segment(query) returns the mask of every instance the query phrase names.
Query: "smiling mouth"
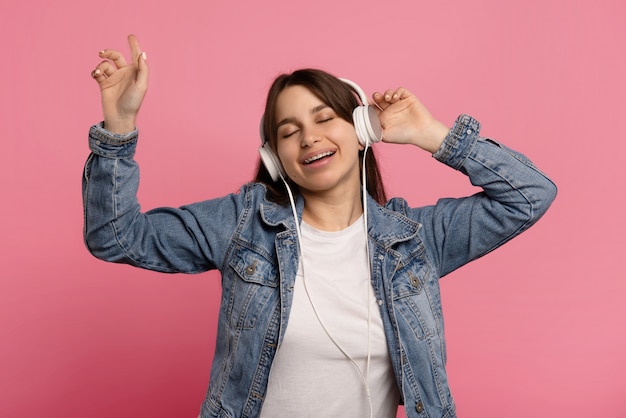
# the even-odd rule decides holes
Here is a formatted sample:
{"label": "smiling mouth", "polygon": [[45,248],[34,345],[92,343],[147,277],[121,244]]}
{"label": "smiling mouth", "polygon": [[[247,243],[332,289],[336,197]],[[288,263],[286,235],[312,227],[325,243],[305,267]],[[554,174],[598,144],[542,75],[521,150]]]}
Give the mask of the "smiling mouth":
{"label": "smiling mouth", "polygon": [[306,159],[304,162],[306,164],[310,164],[321,159],[329,156],[334,155],[335,152],[331,151],[327,151]]}

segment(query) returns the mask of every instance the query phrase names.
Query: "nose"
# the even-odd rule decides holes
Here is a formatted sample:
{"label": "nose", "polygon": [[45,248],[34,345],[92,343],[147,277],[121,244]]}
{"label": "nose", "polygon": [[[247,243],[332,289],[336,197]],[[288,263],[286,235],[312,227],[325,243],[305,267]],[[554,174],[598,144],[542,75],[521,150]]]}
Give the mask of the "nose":
{"label": "nose", "polygon": [[320,141],[322,136],[318,134],[315,130],[315,129],[310,128],[306,128],[303,133],[301,143],[301,147],[303,148],[307,148]]}

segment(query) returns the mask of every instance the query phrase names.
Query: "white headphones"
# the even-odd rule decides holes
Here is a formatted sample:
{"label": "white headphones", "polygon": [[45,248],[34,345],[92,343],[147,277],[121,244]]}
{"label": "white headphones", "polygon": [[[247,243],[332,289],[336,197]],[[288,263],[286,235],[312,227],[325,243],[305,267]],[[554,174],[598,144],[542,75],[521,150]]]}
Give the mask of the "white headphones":
{"label": "white headphones", "polygon": [[[353,121],[358,141],[363,146],[368,147],[377,142],[382,141],[382,130],[376,109],[368,104],[367,96],[361,88],[355,83],[349,80],[341,78],[340,80],[347,84],[356,94],[359,98],[361,105],[357,106],[353,111]],[[278,157],[271,148],[264,135],[263,130],[263,118],[261,118],[260,129],[260,134],[262,145],[259,150],[262,161],[274,182],[280,178],[284,176],[285,173]]]}

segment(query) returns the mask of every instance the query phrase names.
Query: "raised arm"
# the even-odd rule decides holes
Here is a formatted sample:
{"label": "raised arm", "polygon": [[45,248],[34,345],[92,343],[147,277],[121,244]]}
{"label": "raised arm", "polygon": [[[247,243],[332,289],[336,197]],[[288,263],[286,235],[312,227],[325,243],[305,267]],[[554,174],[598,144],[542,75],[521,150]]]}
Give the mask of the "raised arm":
{"label": "raised arm", "polygon": [[436,159],[468,176],[472,184],[482,188],[482,192],[463,198],[442,199],[435,205],[422,208],[410,208],[406,206],[402,209],[406,214],[423,225],[422,235],[441,276],[445,275],[466,263],[488,253],[532,226],[547,210],[556,196],[556,186],[523,155],[492,140],[480,136],[480,123],[469,116],[463,115],[458,118],[451,130],[432,116],[420,101],[406,89],[400,88],[374,94],[374,100],[382,111],[379,116],[383,127],[383,137],[385,142],[415,145],[431,153]]}
{"label": "raised arm", "polygon": [[98,53],[103,60],[91,74],[100,87],[104,122],[91,127],[89,134],[89,146],[91,153],[85,165],[82,186],[84,210],[84,237],[86,246],[94,256],[107,261],[128,264],[143,268],[165,272],[196,273],[219,267],[237,216],[240,211],[240,200],[234,195],[177,208],[159,208],[143,213],[136,196],[139,185],[139,167],[134,158],[138,137],[136,126],[137,115],[146,93],[148,82],[148,68],[145,55],[141,50],[136,38],[131,35],[128,39],[133,54],[129,63],[118,50],[107,49]]}

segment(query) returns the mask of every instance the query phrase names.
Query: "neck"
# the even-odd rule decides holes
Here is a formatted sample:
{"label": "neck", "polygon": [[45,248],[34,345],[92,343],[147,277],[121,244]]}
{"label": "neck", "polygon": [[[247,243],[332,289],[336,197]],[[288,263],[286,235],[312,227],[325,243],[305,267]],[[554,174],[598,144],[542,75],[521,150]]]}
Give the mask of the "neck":
{"label": "neck", "polygon": [[339,196],[320,196],[307,193],[303,193],[305,204],[303,214],[303,220],[313,227],[317,229],[328,231],[338,231],[346,228],[356,221],[360,217],[363,212],[360,190],[358,188],[347,195],[344,193]]}

